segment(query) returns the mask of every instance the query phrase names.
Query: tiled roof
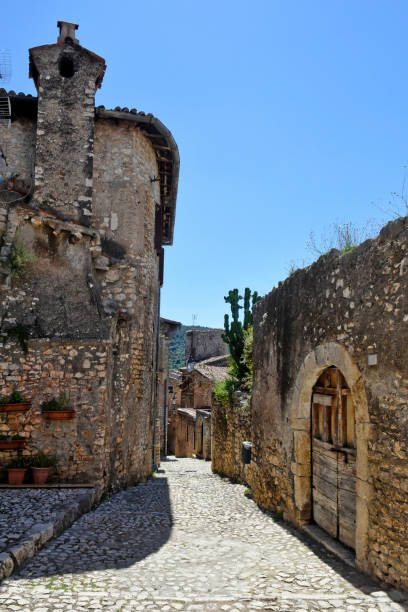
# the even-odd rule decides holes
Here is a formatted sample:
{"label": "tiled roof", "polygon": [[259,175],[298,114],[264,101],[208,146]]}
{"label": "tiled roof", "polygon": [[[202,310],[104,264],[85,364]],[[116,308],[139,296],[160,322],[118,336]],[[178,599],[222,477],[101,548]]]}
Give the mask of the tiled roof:
{"label": "tiled roof", "polygon": [[195,421],[196,417],[196,410],[193,408],[178,408],[177,411],[177,413],[179,413],[183,415],[186,415],[192,417]]}
{"label": "tiled roof", "polygon": [[31,95],[32,94],[26,94],[22,92],[16,93],[15,91],[11,90],[7,92],[7,90],[3,88],[0,88],[0,96],[15,97],[25,97],[29,98],[36,99],[36,97]]}
{"label": "tiled roof", "polygon": [[223,355],[210,358],[194,364],[194,370],[206,378],[213,381],[222,381],[226,379],[228,375],[229,367],[229,355]]}

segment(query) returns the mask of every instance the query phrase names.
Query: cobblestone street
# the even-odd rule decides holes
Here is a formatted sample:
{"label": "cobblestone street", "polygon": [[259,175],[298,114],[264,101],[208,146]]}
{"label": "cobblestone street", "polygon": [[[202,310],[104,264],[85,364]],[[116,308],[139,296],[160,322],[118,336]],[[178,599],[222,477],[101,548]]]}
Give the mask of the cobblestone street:
{"label": "cobblestone street", "polygon": [[170,458],[161,465],[160,473],[146,484],[138,485],[118,494],[78,520],[72,527],[38,553],[21,571],[3,582],[0,589],[0,610],[38,612],[96,610],[129,611],[144,610],[239,611],[263,609],[296,611],[319,610],[382,612],[407,609],[399,592],[395,590],[384,591],[367,577],[347,566],[284,523],[275,521],[244,496],[245,487],[233,484],[211,473],[210,464],[199,460]]}

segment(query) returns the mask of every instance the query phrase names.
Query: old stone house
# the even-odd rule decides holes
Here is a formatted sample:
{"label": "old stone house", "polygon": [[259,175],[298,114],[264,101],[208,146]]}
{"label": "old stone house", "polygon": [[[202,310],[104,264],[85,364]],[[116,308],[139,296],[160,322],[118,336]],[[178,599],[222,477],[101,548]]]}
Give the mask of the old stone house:
{"label": "old stone house", "polygon": [[195,454],[196,434],[196,410],[193,408],[185,407],[183,408],[179,408],[175,416],[175,457],[191,457]]}
{"label": "old stone house", "polygon": [[167,454],[171,455],[175,455],[176,451],[176,433],[177,413],[177,409],[181,407],[181,393],[182,373],[178,370],[172,370],[169,372],[168,397],[168,410],[167,433]]}
{"label": "old stone house", "polygon": [[[408,218],[402,218],[385,226],[376,239],[369,240],[347,253],[332,250],[308,268],[297,271],[254,306],[254,378],[251,410],[241,425],[232,407],[230,423],[236,423],[233,433],[218,414],[215,425],[219,451],[231,454],[228,460],[218,461],[218,465],[234,471],[251,486],[255,500],[263,507],[284,512],[284,518],[300,527],[312,523],[317,525],[324,537],[339,541],[354,552],[357,566],[375,577],[408,588],[408,419],[407,415],[408,387]],[[240,460],[235,445],[222,445],[221,435],[234,440],[250,439],[254,445],[250,465],[235,467]]]}
{"label": "old stone house", "polygon": [[229,350],[227,345],[222,338],[224,330],[217,328],[211,328],[207,329],[192,329],[187,331],[185,337],[185,354],[186,364],[190,361],[195,362],[203,361],[209,358],[227,354]]}
{"label": "old stone house", "polygon": [[228,374],[229,366],[229,355],[223,355],[209,358],[195,363],[192,368],[182,368],[181,399],[181,408],[177,410],[175,417],[176,443],[175,453],[177,457],[188,457],[194,455],[200,458],[211,459],[211,410],[213,393],[216,382],[225,380]]}
{"label": "old stone house", "polygon": [[[169,386],[173,387],[169,378],[169,341],[181,325],[181,323],[165,318],[160,318],[160,338],[159,357],[158,380],[158,393],[157,397],[158,411],[158,421],[157,426],[161,435],[157,437],[156,452],[156,464],[160,464],[160,456],[166,456],[168,451],[168,431],[169,409]],[[172,406],[170,397],[170,410]]]}
{"label": "old stone house", "polygon": [[[0,346],[0,393],[7,394],[16,389],[32,404],[27,412],[0,412],[0,429],[3,435],[21,434],[25,441],[24,454],[30,455],[38,449],[57,455],[56,479],[72,482],[90,482],[116,488],[147,477],[152,470],[153,454],[159,435],[154,426],[158,418],[156,376],[158,367],[159,297],[163,274],[163,245],[172,245],[179,165],[178,149],[172,135],[158,119],[135,109],[94,107],[95,91],[101,86],[106,67],[104,59],[78,44],[75,24],[61,22],[58,42],[30,49],[30,75],[34,80],[39,97],[2,91],[0,95],[11,103],[11,124],[0,127],[0,142],[4,156],[0,161],[0,229],[1,233],[0,270],[1,339]],[[57,397],[64,391],[76,413],[72,420],[46,420],[41,409],[42,402]],[[5,466],[13,454],[0,450],[0,466]]]}

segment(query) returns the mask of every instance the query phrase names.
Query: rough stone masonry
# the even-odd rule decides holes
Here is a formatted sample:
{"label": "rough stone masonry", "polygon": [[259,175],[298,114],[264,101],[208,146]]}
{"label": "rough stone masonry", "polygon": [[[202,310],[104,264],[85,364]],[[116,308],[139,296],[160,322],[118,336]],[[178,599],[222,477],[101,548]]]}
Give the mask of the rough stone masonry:
{"label": "rough stone masonry", "polygon": [[[32,404],[27,412],[0,412],[0,434],[23,436],[25,443],[23,454],[28,456],[41,449],[58,457],[54,481],[97,483],[113,489],[147,477],[151,470],[154,434],[160,286],[163,274],[163,246],[172,244],[179,163],[178,149],[172,135],[157,118],[125,107],[112,110],[94,106],[95,90],[101,86],[106,66],[104,59],[81,46],[76,38],[77,25],[61,22],[58,43],[30,48],[30,73],[38,92],[38,98],[0,90],[0,95],[11,100],[11,127],[0,127],[0,141],[6,160],[0,159],[0,284],[0,394],[17,390]],[[76,416],[70,420],[47,420],[42,413],[41,402],[58,396],[62,391],[68,395]],[[0,467],[5,467],[16,451],[0,451]]]}
{"label": "rough stone masonry", "polygon": [[[252,440],[254,444],[254,460],[247,468],[246,477],[258,502],[271,509],[283,511],[286,518],[299,525],[315,520],[327,530],[336,530],[324,517],[333,517],[339,521],[338,538],[342,540],[342,524],[346,525],[344,541],[355,550],[357,565],[374,576],[400,586],[408,587],[408,422],[407,418],[408,378],[407,362],[408,330],[407,278],[408,272],[407,244],[408,240],[407,218],[402,218],[386,225],[376,239],[369,240],[347,253],[332,250],[308,268],[297,271],[256,304],[254,311],[254,380],[252,402]],[[337,482],[330,477],[337,474]]]}

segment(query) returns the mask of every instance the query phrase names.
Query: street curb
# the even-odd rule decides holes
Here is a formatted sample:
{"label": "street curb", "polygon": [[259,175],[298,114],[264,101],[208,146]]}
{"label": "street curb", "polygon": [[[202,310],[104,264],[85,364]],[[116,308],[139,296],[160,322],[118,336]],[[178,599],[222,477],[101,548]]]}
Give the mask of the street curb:
{"label": "street curb", "polygon": [[83,495],[74,503],[68,506],[62,511],[57,514],[53,522],[34,524],[27,533],[27,537],[17,545],[6,552],[0,553],[0,580],[9,577],[13,572],[18,571],[25,562],[32,557],[50,540],[58,536],[75,522],[78,518],[92,509],[100,500],[103,490],[102,486],[98,486],[93,488],[88,492]]}

